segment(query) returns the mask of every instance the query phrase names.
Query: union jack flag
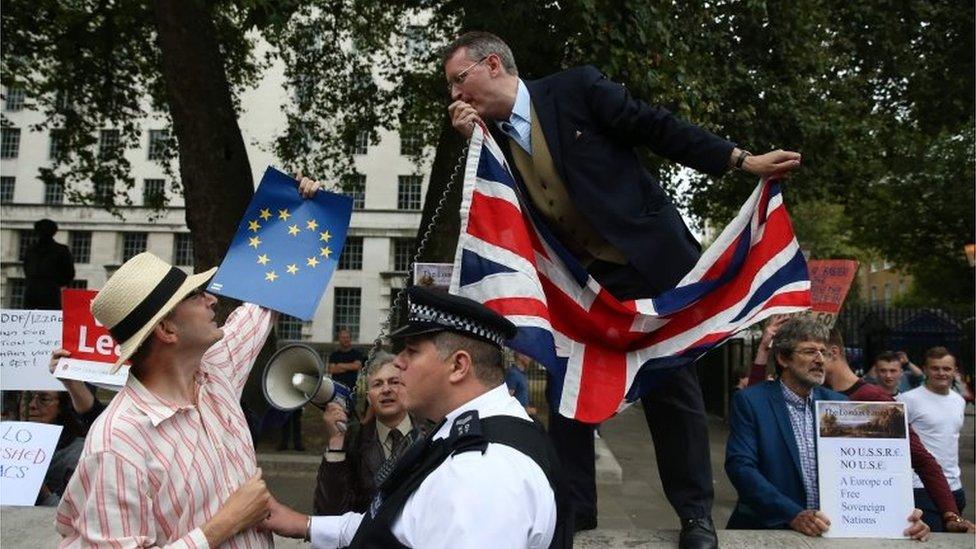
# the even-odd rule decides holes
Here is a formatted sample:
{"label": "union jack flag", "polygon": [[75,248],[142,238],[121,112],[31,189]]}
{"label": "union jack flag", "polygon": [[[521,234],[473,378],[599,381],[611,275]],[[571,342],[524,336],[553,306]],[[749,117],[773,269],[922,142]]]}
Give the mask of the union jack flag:
{"label": "union jack flag", "polygon": [[476,126],[468,150],[461,207],[461,229],[449,292],[477,300],[515,323],[519,332],[507,345],[541,363],[550,372],[550,398],[563,416],[591,423],[602,422],[641,397],[658,381],[665,370],[688,365],[738,331],[773,314],[795,312],[810,308],[810,285],[806,263],[795,238],[777,182],[761,181],[735,218],[676,287],[653,298],[620,301],[601,287],[560,243],[543,223],[512,175],[497,144],[480,126]]}

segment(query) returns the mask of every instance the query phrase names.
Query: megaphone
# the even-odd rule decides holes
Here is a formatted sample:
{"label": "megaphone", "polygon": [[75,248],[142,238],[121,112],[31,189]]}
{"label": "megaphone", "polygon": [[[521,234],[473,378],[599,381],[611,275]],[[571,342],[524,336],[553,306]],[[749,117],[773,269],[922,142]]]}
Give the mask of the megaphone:
{"label": "megaphone", "polygon": [[325,367],[317,352],[309,346],[300,344],[290,344],[281,348],[271,357],[264,370],[262,378],[262,386],[265,397],[272,406],[283,411],[292,411],[311,403],[322,409],[330,402],[336,402],[345,408],[351,399],[351,390],[343,384],[333,380],[325,375]]}

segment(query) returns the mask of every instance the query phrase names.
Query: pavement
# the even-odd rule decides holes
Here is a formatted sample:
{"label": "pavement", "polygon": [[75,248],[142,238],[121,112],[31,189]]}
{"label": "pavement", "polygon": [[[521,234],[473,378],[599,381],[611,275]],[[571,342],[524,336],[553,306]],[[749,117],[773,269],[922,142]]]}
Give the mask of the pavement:
{"label": "pavement", "polygon": [[[641,410],[633,406],[602,426],[597,444],[597,467],[599,524],[598,529],[578,534],[574,546],[585,549],[640,548],[654,549],[677,546],[678,522],[663,493],[649,434]],[[316,470],[321,457],[317,452],[297,453],[261,452],[258,457],[269,487],[278,499],[304,513],[311,510]],[[741,531],[719,530],[719,540],[723,547],[761,548],[804,547],[855,549],[910,544],[910,541],[809,538],[790,531]],[[0,511],[0,547],[29,548],[56,546],[57,537],[53,527],[54,509],[3,507]],[[728,428],[722,420],[713,419],[709,425],[715,489],[713,519],[719,528],[724,526],[736,501],[736,494],[724,472],[724,451]],[[966,518],[974,520],[976,452],[973,407],[968,406],[965,427],[960,439],[962,476],[967,492]],[[975,539],[972,535],[937,534],[926,544],[926,548],[973,548]],[[286,548],[308,547],[301,541],[277,538],[276,546]]]}

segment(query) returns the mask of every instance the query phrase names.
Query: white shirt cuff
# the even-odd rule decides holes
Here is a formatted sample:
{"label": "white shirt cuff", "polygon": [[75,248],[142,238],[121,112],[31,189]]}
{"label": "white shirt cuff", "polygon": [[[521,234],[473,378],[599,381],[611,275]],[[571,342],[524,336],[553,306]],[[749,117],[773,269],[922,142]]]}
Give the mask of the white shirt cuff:
{"label": "white shirt cuff", "polygon": [[312,547],[316,549],[337,549],[348,546],[351,542],[363,518],[362,514],[349,512],[339,516],[325,516],[311,517],[310,537]]}

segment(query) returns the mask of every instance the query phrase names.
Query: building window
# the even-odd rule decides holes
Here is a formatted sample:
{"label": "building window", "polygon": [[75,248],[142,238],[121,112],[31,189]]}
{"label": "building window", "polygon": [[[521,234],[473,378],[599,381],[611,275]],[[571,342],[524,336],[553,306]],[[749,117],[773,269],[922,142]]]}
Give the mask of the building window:
{"label": "building window", "polygon": [[100,130],[99,143],[99,157],[104,158],[116,155],[120,146],[120,134],[119,130],[109,129]]}
{"label": "building window", "polygon": [[398,209],[416,211],[421,209],[421,195],[422,177],[418,175],[411,175],[407,176],[401,175],[398,182],[398,194],[397,205]]}
{"label": "building window", "polygon": [[69,237],[69,248],[73,257],[74,262],[78,264],[86,264],[90,263],[92,234],[90,231],[71,231]]}
{"label": "building window", "polygon": [[338,261],[337,269],[344,270],[361,270],[363,263],[363,237],[347,237],[345,241],[343,249]]}
{"label": "building window", "polygon": [[178,233],[174,235],[173,265],[182,266],[194,266],[193,254],[192,235],[188,233]]}
{"label": "building window", "polygon": [[883,299],[885,305],[890,305],[892,301],[892,288],[890,283],[885,283],[883,289]]}
{"label": "building window", "polygon": [[350,144],[349,151],[351,155],[364,155],[368,153],[369,139],[369,132],[361,132],[356,135],[354,141]]}
{"label": "building window", "polygon": [[164,160],[166,157],[166,153],[168,148],[169,134],[168,130],[149,130],[148,159],[151,160]]}
{"label": "building window", "polygon": [[362,174],[351,174],[343,177],[343,181],[342,185],[344,194],[353,198],[353,209],[360,210],[365,209],[365,196],[366,176]]}
{"label": "building window", "polygon": [[144,206],[160,207],[165,204],[165,183],[164,179],[145,179],[144,181],[143,200]]}
{"label": "building window", "polygon": [[18,230],[18,260],[22,262],[24,261],[27,250],[37,242],[37,236],[33,230]]}
{"label": "building window", "polygon": [[415,239],[409,238],[398,238],[393,240],[393,271],[408,271],[413,259],[413,255]]}
{"label": "building window", "polygon": [[359,337],[361,299],[361,288],[350,288],[336,287],[334,291],[334,300],[333,323],[337,330],[343,328],[348,329],[352,337],[353,341],[358,341]]}
{"label": "building window", "polygon": [[48,158],[51,160],[61,160],[64,153],[63,146],[63,130],[57,129],[51,129],[49,136],[49,145]]}
{"label": "building window", "polygon": [[114,200],[114,180],[103,177],[95,181],[94,186],[94,196],[97,201],[102,202],[110,202]]}
{"label": "building window", "polygon": [[24,301],[26,282],[25,278],[8,278],[6,286],[8,290],[7,299],[7,308],[14,309],[23,309],[24,305]]}
{"label": "building window", "polygon": [[301,340],[303,328],[306,323],[295,317],[285,314],[280,314],[276,325],[277,335],[280,340]]}
{"label": "building window", "polygon": [[57,181],[49,181],[44,183],[44,203],[50,205],[59,205],[64,203],[64,186],[63,182]]}
{"label": "building window", "polygon": [[0,177],[0,203],[5,204],[12,203],[14,198],[15,182],[15,177],[3,176],[5,177]]}
{"label": "building window", "polygon": [[136,255],[146,251],[147,245],[147,233],[143,232],[127,232],[123,233],[122,250],[122,262],[124,263]]}
{"label": "building window", "polygon": [[878,297],[877,286],[873,285],[870,288],[870,292],[869,303],[873,305],[873,304],[877,303],[878,299]]}
{"label": "building window", "polygon": [[76,280],[71,281],[67,286],[72,289],[88,289],[88,280]]}
{"label": "building window", "polygon": [[14,112],[22,110],[24,107],[26,94],[24,89],[19,87],[7,87],[4,106],[4,110],[10,112]]}
{"label": "building window", "polygon": [[406,156],[415,156],[420,154],[422,150],[422,138],[419,133],[410,131],[401,134],[400,149],[400,154]]}
{"label": "building window", "polygon": [[5,127],[0,129],[0,158],[5,159],[15,159],[19,156],[20,133],[20,128]]}

